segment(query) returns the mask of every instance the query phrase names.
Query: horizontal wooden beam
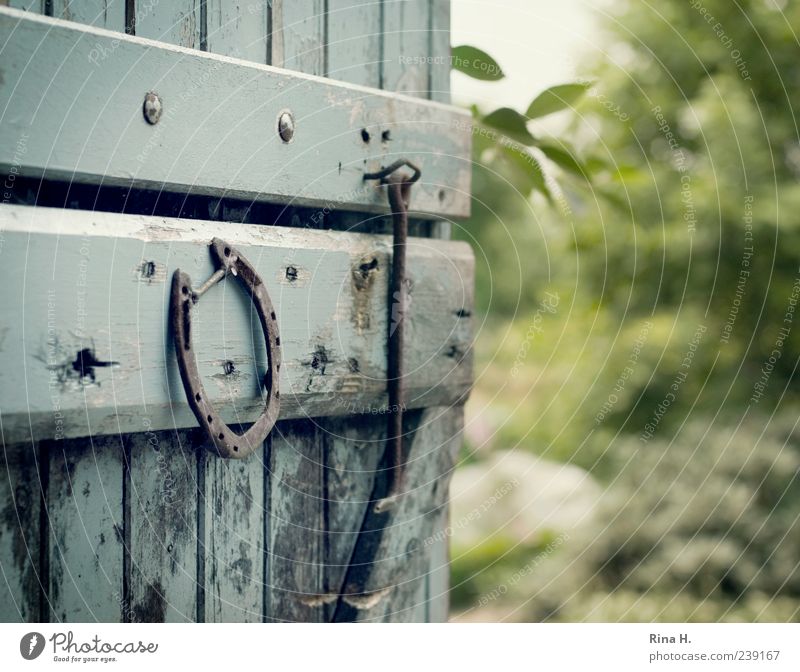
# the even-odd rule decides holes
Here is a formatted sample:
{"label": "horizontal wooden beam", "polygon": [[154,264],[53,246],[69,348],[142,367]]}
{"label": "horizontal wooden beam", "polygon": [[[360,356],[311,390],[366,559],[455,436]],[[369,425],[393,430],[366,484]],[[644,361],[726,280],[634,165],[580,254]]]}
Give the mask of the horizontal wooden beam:
{"label": "horizontal wooden beam", "polygon": [[[280,375],[281,419],[382,412],[386,404],[386,347],[389,297],[387,277],[391,267],[391,237],[377,235],[175,219],[22,206],[1,206],[0,295],[0,425],[4,442],[196,426],[185,400],[168,326],[168,302],[171,277],[176,267],[189,273],[197,286],[214,271],[208,245],[214,236],[223,236],[246,256],[264,280],[278,315],[283,361]],[[406,383],[408,408],[452,404],[464,399],[471,385],[471,315],[473,304],[474,257],[467,243],[410,237],[407,262],[411,301],[406,332]],[[193,311],[192,340],[206,390],[227,423],[254,421],[262,407],[258,386],[265,369],[265,348],[256,313],[238,283],[228,280],[210,289]]]}
{"label": "horizontal wooden beam", "polygon": [[[464,111],[442,104],[335,81],[0,7],[0,169],[37,178],[41,176],[78,182],[235,197],[312,207],[378,212],[386,210],[386,199],[373,184],[365,183],[362,175],[404,157],[417,163],[422,169],[422,181],[415,186],[411,207],[418,212],[444,217],[468,216],[471,166],[469,116]],[[149,92],[157,94],[162,114],[155,125],[146,122],[142,107]],[[284,142],[278,134],[278,118],[286,111],[293,116],[295,129],[290,142]]]}

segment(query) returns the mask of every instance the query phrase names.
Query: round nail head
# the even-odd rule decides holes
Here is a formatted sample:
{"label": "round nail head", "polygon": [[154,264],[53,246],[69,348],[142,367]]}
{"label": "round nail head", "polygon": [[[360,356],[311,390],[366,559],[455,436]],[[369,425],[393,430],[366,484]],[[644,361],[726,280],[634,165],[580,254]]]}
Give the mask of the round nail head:
{"label": "round nail head", "polygon": [[278,133],[283,142],[289,143],[293,138],[295,130],[295,121],[290,111],[284,111],[279,115],[278,124]]}
{"label": "round nail head", "polygon": [[162,114],[162,103],[160,98],[156,93],[148,92],[145,97],[144,101],[143,110],[144,118],[149,124],[154,125],[158,122]]}

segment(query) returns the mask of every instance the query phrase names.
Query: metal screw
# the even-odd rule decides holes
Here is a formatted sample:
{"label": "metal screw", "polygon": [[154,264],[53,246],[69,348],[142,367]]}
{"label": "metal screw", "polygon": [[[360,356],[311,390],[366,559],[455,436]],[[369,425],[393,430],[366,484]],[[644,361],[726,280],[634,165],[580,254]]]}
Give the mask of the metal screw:
{"label": "metal screw", "polygon": [[154,125],[160,120],[162,112],[162,103],[160,98],[156,93],[148,92],[145,97],[143,107],[143,114],[145,119],[149,124]]}
{"label": "metal screw", "polygon": [[290,111],[284,111],[280,113],[278,121],[278,132],[283,142],[288,143],[293,139],[295,128],[295,123],[293,115]]}

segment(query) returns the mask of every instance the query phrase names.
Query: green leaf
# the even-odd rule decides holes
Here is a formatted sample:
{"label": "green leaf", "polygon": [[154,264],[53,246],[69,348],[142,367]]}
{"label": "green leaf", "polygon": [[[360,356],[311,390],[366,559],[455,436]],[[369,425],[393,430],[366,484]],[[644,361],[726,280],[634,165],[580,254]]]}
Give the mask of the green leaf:
{"label": "green leaf", "polygon": [[527,110],[526,115],[529,119],[545,116],[574,106],[586,92],[590,85],[589,83],[571,83],[567,84],[557,85],[547,89],[541,93],[532,101]]}
{"label": "green leaf", "polygon": [[482,119],[483,124],[491,127],[499,131],[510,138],[525,145],[532,145],[537,141],[529,132],[526,125],[526,119],[515,110],[505,107],[493,111]]}
{"label": "green leaf", "polygon": [[503,157],[524,177],[527,188],[540,192],[552,203],[552,195],[546,181],[546,174],[542,165],[526,148],[520,146],[516,147],[502,146]]}
{"label": "green leaf", "polygon": [[564,143],[560,147],[554,144],[544,143],[539,143],[537,146],[548,158],[564,170],[589,181],[590,177],[589,171],[585,164],[578,158],[574,149]]}
{"label": "green leaf", "polygon": [[478,80],[489,81],[497,81],[504,78],[504,74],[498,63],[487,53],[475,47],[464,45],[453,47],[451,51],[451,58],[452,68]]}

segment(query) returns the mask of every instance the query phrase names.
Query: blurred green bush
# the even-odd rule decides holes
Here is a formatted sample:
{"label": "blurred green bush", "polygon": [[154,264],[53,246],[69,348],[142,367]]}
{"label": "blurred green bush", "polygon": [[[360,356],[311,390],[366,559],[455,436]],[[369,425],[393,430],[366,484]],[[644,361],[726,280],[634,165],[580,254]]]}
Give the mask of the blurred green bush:
{"label": "blurred green bush", "polygon": [[[797,620],[800,603],[798,478],[800,451],[795,429],[800,415],[795,371],[800,357],[800,315],[791,313],[800,287],[800,138],[796,113],[800,108],[799,30],[800,4],[761,0],[670,0],[656,4],[626,2],[604,25],[602,45],[608,57],[587,68],[588,92],[570,115],[567,150],[587,169],[589,179],[547,163],[550,201],[532,189],[531,177],[476,134],[473,217],[458,235],[474,245],[477,261],[478,335],[476,345],[477,387],[470,401],[465,461],[479,463],[497,449],[522,451],[582,467],[603,487],[591,526],[570,532],[569,540],[512,589],[478,604],[542,546],[509,539],[462,547],[454,533],[453,606],[466,617],[506,617],[521,620]],[[535,119],[527,128],[540,138]]]}

